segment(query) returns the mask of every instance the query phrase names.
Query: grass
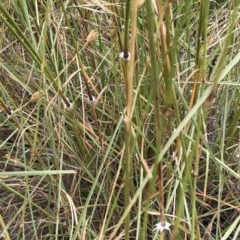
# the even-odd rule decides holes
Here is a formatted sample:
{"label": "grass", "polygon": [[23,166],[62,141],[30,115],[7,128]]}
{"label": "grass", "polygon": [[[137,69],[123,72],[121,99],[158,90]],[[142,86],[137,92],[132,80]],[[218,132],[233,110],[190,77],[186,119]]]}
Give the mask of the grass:
{"label": "grass", "polygon": [[219,1],[202,0],[198,1],[76,1],[23,1],[1,1],[0,6],[0,46],[1,52],[0,71],[0,236],[4,239],[143,239],[200,240],[238,240],[240,233],[240,197],[239,193],[240,185],[239,80],[239,63],[240,5],[237,0]]}

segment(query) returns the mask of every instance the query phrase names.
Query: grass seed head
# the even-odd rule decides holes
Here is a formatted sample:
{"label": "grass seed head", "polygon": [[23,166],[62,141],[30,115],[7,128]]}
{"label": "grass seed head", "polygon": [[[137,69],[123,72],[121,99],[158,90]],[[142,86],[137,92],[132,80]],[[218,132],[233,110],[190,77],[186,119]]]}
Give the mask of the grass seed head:
{"label": "grass seed head", "polygon": [[97,31],[93,30],[91,30],[86,39],[87,43],[93,42],[96,41],[99,35]]}
{"label": "grass seed head", "polygon": [[44,92],[45,91],[42,90],[38,91],[33,94],[32,95],[30,101],[31,102],[38,102],[44,94]]}

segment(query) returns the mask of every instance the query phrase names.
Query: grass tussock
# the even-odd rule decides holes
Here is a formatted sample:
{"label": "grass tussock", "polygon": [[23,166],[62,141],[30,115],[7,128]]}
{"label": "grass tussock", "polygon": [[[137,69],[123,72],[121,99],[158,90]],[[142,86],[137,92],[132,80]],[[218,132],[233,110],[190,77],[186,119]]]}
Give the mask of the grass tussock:
{"label": "grass tussock", "polygon": [[238,0],[224,1],[203,0],[199,1],[115,1],[86,0],[52,1],[4,1],[0,3],[0,170],[0,239],[108,239],[112,239],[231,240],[238,240],[240,233],[240,172],[239,93],[240,5]]}

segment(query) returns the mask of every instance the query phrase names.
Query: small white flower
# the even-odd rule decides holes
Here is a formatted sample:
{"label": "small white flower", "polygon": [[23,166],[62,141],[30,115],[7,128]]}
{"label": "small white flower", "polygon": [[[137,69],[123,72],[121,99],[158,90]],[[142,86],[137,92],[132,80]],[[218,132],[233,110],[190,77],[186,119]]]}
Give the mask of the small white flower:
{"label": "small white flower", "polygon": [[10,118],[12,115],[13,117],[14,111],[10,109],[9,112],[7,112],[8,117]]}
{"label": "small white flower", "polygon": [[74,104],[70,102],[70,106],[69,104],[68,109],[73,109]]}
{"label": "small white flower", "polygon": [[122,60],[129,61],[130,59],[130,52],[128,52],[127,57],[124,56],[124,52],[122,52],[119,54],[119,58],[124,59]]}
{"label": "small white flower", "polygon": [[94,104],[94,102],[95,104],[97,100],[93,95],[91,101],[89,98],[89,102]]}
{"label": "small white flower", "polygon": [[64,109],[73,109],[73,103],[71,103],[69,99],[66,97],[67,104],[66,102],[62,100],[63,106],[64,104]]}
{"label": "small white flower", "polygon": [[170,157],[173,159],[175,159],[176,155],[176,152],[174,150],[171,154],[170,152]]}
{"label": "small white flower", "polygon": [[158,231],[162,232],[162,231],[166,230],[170,231],[170,226],[172,225],[168,222],[162,222],[155,224],[155,226],[154,231]]}

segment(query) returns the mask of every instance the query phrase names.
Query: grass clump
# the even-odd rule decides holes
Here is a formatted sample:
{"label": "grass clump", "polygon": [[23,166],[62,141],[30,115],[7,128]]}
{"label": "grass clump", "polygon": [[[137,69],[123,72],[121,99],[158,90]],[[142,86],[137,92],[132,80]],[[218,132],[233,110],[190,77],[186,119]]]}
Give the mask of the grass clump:
{"label": "grass clump", "polygon": [[5,239],[167,239],[175,240],[194,239],[222,240],[227,239],[238,240],[240,232],[239,223],[240,180],[239,85],[239,61],[240,7],[238,1],[144,1],[29,1],[1,1],[0,6],[0,47],[1,51],[0,68],[0,225],[0,236]]}

